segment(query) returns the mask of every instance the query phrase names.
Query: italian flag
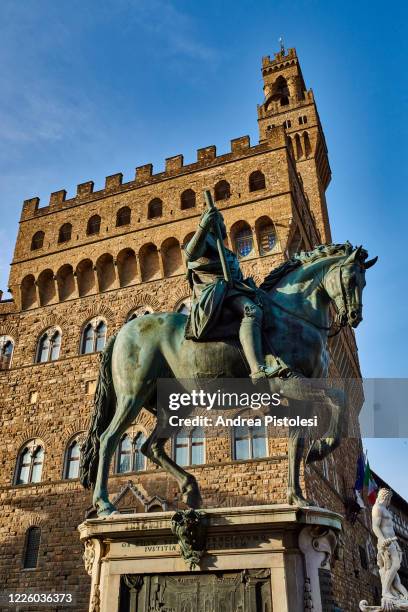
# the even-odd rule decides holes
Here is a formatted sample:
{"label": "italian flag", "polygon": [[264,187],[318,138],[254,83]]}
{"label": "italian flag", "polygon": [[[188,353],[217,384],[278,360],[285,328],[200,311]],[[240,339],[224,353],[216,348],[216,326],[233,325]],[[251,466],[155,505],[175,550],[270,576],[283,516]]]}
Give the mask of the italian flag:
{"label": "italian flag", "polygon": [[378,487],[372,475],[369,464],[367,459],[366,463],[364,475],[364,486],[367,487],[367,498],[371,505],[374,505],[377,495]]}

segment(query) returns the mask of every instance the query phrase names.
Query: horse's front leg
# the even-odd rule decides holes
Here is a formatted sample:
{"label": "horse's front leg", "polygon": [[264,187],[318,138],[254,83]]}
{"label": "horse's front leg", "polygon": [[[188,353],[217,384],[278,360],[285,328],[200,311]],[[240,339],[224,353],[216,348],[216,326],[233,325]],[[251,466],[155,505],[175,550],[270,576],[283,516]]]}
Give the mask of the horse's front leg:
{"label": "horse's front leg", "polygon": [[287,497],[287,502],[292,505],[303,507],[313,505],[304,496],[300,484],[300,467],[304,449],[305,441],[299,429],[291,428],[289,433],[288,446],[288,474]]}
{"label": "horse's front leg", "polygon": [[[196,478],[181,467],[167,455],[164,447],[170,436],[156,424],[156,427],[141,448],[143,454],[175,478],[179,486],[183,501],[189,508],[200,508],[202,503],[199,487]],[[174,429],[176,436],[178,430]]]}
{"label": "horse's front leg", "polygon": [[116,412],[109,426],[102,434],[100,439],[99,462],[97,476],[93,496],[93,504],[96,509],[99,517],[105,517],[117,511],[115,506],[110,502],[107,489],[110,465],[112,457],[124,432],[130,425],[136,417],[142,406],[145,396],[138,398],[130,395],[118,396]]}
{"label": "horse's front leg", "polygon": [[307,454],[306,463],[310,463],[322,460],[335,450],[340,444],[344,415],[345,395],[343,391],[331,389],[327,391],[326,401],[326,405],[330,411],[330,421],[329,426],[325,434],[322,438],[314,440]]}

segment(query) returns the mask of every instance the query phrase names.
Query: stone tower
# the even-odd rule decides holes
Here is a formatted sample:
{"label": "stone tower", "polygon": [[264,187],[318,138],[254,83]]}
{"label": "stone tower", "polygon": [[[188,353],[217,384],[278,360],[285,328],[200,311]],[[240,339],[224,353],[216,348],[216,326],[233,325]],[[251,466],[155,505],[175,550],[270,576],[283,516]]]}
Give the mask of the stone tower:
{"label": "stone tower", "polygon": [[307,90],[295,49],[291,48],[286,53],[283,49],[275,55],[273,61],[269,56],[263,57],[262,64],[263,89],[265,98],[263,103],[258,106],[258,117],[260,142],[266,142],[274,126],[283,125],[286,131],[296,168],[302,179],[305,191],[308,195],[311,211],[315,218],[322,242],[332,242],[325,193],[331,179],[331,171],[328,158],[327,147],[312,89]]}

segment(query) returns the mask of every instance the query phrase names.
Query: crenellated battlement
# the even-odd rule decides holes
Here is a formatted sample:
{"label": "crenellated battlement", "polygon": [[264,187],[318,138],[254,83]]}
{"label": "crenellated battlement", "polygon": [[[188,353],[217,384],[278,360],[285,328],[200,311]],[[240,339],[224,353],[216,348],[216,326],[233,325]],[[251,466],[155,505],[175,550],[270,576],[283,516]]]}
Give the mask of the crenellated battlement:
{"label": "crenellated battlement", "polygon": [[22,209],[21,220],[25,220],[74,206],[80,203],[97,200],[113,194],[133,189],[204,169],[208,167],[226,163],[244,157],[287,146],[285,131],[281,125],[270,130],[267,141],[251,146],[249,136],[243,136],[230,140],[230,152],[217,156],[215,144],[197,149],[197,161],[189,164],[184,165],[184,156],[180,154],[165,159],[165,170],[155,174],[151,163],[136,167],[134,180],[123,182],[123,173],[118,173],[105,177],[105,188],[94,191],[94,181],[88,181],[77,185],[76,196],[67,199],[67,190],[61,190],[51,193],[48,205],[40,207],[40,200],[37,196],[24,201]]}
{"label": "crenellated battlement", "polygon": [[279,70],[283,68],[286,62],[287,65],[298,63],[297,53],[295,48],[288,48],[285,53],[281,51],[274,53],[274,57],[272,60],[270,56],[264,56],[262,59],[262,70],[270,68],[274,70]]}

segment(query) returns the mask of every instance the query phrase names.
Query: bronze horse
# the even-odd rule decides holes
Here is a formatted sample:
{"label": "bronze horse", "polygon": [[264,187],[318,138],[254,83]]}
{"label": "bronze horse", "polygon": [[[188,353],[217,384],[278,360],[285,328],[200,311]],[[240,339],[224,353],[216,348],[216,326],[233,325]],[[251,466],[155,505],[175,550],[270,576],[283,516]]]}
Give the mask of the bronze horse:
{"label": "bronze horse", "polygon": [[[212,342],[195,342],[185,338],[186,315],[178,313],[157,313],[134,319],[123,326],[118,333],[109,340],[102,355],[93,413],[87,436],[82,448],[80,478],[85,488],[93,488],[93,504],[99,516],[107,516],[116,510],[109,500],[107,486],[110,462],[122,435],[135,419],[142,407],[156,414],[156,400],[157,382],[159,378],[194,379],[199,371],[209,378],[220,377],[220,364],[224,378],[243,378],[249,376],[239,349],[234,339]],[[264,306],[272,309],[274,327],[265,333],[270,335],[270,345],[299,378],[327,378],[329,357],[327,343],[332,326],[330,322],[330,305],[335,304],[339,328],[347,324],[355,327],[362,321],[362,292],[365,285],[365,271],[375,263],[377,258],[367,262],[368,253],[361,247],[353,248],[350,243],[334,245],[322,245],[309,252],[302,252],[270,273],[261,285],[265,297]],[[168,439],[157,425],[142,447],[142,453],[177,479],[185,503],[191,507],[199,507],[201,499],[198,484],[194,477],[178,465],[165,453],[164,446]],[[326,392],[327,405],[331,411],[330,423],[324,437],[313,441],[306,457],[309,462],[323,459],[339,445],[342,419],[342,394]],[[287,499],[289,503],[300,505],[308,504],[302,493],[299,481],[299,472],[305,444],[305,439],[295,432],[289,436],[288,458],[289,466]],[[300,399],[295,385],[292,393],[289,380],[285,396]],[[271,388],[280,389],[283,383],[280,379],[270,378]]]}

